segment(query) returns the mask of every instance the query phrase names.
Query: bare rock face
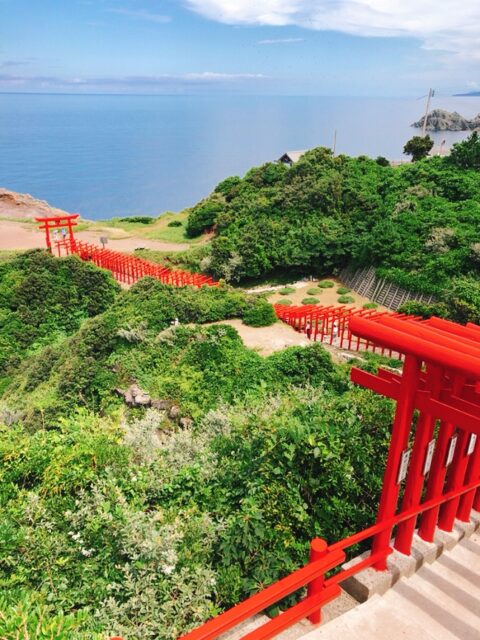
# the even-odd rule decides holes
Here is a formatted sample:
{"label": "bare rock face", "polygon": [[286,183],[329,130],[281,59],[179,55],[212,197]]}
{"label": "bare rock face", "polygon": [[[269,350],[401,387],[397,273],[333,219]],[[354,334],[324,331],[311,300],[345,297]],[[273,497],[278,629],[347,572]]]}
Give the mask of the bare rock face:
{"label": "bare rock face", "polygon": [[[480,127],[480,114],[471,120],[469,120],[461,115],[457,112],[451,112],[441,109],[433,109],[428,115],[426,129],[428,131],[472,131]],[[422,117],[419,121],[415,122],[412,126],[419,128],[422,128],[424,123],[425,117]]]}
{"label": "bare rock face", "polygon": [[135,384],[133,384],[125,391],[118,389],[117,388],[117,392],[124,397],[126,404],[131,407],[150,407],[152,402],[150,395]]}
{"label": "bare rock face", "polygon": [[38,217],[43,217],[63,215],[69,215],[65,211],[56,208],[49,205],[46,201],[37,199],[28,194],[22,194],[0,188],[0,216],[23,219]]}

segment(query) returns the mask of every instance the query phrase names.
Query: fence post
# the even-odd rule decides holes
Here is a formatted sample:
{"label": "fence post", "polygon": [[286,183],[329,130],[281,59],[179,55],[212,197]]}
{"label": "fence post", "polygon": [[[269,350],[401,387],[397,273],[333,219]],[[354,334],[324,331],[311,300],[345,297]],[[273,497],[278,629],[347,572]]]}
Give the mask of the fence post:
{"label": "fence post", "polygon": [[[316,538],[311,541],[309,562],[311,563],[320,560],[326,556],[328,552],[328,546],[325,540],[318,538]],[[310,582],[308,586],[307,597],[313,596],[318,594],[324,589],[324,576],[322,575]],[[321,608],[307,617],[312,624],[319,624],[321,621]]]}

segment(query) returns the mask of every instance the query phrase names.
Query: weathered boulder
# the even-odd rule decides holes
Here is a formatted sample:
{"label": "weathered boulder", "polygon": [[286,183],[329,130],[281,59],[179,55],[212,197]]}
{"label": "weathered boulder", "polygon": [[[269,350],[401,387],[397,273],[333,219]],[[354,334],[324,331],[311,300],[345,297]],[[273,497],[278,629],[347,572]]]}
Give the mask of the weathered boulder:
{"label": "weathered boulder", "polygon": [[122,395],[127,405],[131,407],[147,407],[151,406],[151,398],[149,394],[141,389],[137,384],[133,384],[125,391],[119,389],[115,390],[121,395]]}
{"label": "weathered boulder", "polygon": [[170,419],[175,420],[179,418],[181,413],[180,407],[176,406],[178,405],[174,405],[170,407],[169,414],[168,414]]}

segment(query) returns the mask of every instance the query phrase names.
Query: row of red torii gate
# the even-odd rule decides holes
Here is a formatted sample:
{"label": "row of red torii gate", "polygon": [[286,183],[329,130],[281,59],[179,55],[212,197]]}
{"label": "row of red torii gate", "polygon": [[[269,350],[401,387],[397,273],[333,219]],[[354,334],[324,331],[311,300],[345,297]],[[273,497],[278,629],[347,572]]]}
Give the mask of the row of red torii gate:
{"label": "row of red torii gate", "polygon": [[[480,326],[470,323],[465,326],[434,317],[427,320],[401,314],[349,309],[345,307],[286,307],[277,304],[276,312],[279,317],[312,338],[354,350],[371,349],[389,355],[396,354],[404,360],[402,372],[381,368],[375,374],[353,367],[351,373],[351,381],[394,400],[396,407],[386,461],[375,461],[385,469],[375,525],[332,544],[319,538],[312,539],[310,559],[306,565],[186,635],[183,640],[213,640],[250,617],[304,587],[307,593],[302,600],[268,622],[243,636],[243,640],[268,640],[306,616],[314,623],[320,622],[322,606],[340,595],[340,583],[369,566],[381,572],[386,570],[388,557],[394,549],[405,555],[410,555],[415,536],[428,543],[433,541],[437,530],[450,532],[459,524],[468,525],[472,518],[480,518]],[[78,216],[38,219],[46,233],[47,247],[61,255],[75,254],[111,270],[115,276],[125,282],[135,281],[144,275],[152,275],[171,285],[216,286],[211,279],[184,272],[176,272],[121,254],[76,241],[72,230]],[[372,540],[370,553],[350,568],[342,567],[346,549],[368,539]],[[67,227],[67,236],[52,243],[49,231]]]}

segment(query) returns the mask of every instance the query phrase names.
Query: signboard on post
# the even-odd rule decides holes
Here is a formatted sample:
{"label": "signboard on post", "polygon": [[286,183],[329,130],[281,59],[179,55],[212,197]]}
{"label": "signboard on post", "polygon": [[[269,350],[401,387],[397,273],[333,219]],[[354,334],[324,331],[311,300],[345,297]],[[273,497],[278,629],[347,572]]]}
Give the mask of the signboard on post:
{"label": "signboard on post", "polygon": [[100,236],[100,241],[103,247],[104,249],[105,247],[105,245],[108,244],[108,237],[102,236],[101,238]]}
{"label": "signboard on post", "polygon": [[458,438],[458,435],[454,435],[451,439],[450,442],[445,466],[449,466],[452,462],[454,457],[456,446]]}
{"label": "signboard on post", "polygon": [[424,464],[423,473],[424,476],[428,474],[431,468],[435,446],[436,440],[432,439],[429,443],[427,447],[425,460]]}
{"label": "signboard on post", "polygon": [[411,449],[407,449],[402,452],[402,454],[398,474],[397,480],[397,484],[401,483],[405,480],[407,473],[410,459],[411,455]]}
{"label": "signboard on post", "polygon": [[471,432],[470,436],[467,449],[467,455],[471,455],[475,450],[476,443],[477,439],[477,434]]}

